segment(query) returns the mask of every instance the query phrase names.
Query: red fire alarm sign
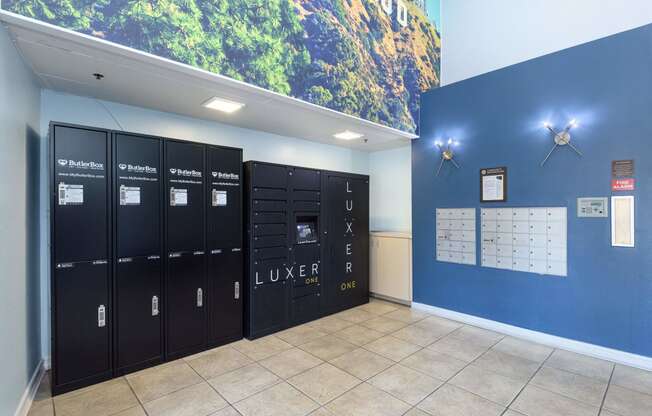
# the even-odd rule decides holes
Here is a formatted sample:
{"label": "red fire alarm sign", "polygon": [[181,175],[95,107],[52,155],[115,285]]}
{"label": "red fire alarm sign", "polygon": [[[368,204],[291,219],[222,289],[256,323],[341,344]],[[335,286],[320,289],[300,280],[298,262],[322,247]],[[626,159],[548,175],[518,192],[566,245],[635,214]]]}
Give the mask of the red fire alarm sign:
{"label": "red fire alarm sign", "polygon": [[635,179],[633,178],[625,178],[621,179],[613,179],[612,182],[612,191],[631,191],[635,189]]}

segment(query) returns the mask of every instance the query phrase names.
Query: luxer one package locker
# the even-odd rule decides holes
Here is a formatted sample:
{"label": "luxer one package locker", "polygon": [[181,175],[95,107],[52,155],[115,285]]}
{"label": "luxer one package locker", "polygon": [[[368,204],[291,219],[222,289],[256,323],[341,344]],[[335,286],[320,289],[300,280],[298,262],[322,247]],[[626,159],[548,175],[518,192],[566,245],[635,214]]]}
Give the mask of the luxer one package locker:
{"label": "luxer one package locker", "polygon": [[344,309],[368,302],[368,177],[260,162],[246,162],[245,167],[245,186],[247,193],[247,241],[246,278],[247,292],[245,311],[245,335],[250,338],[255,338]]}
{"label": "luxer one package locker", "polygon": [[242,150],[57,123],[51,123],[52,185],[52,298],[53,392],[57,394],[241,338],[242,334],[242,201]]}

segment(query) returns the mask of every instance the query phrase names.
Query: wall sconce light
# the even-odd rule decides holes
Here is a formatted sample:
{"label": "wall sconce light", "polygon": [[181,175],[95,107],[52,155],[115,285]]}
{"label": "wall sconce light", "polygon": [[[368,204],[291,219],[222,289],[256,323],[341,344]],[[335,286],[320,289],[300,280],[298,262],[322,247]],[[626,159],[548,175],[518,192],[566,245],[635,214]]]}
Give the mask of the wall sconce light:
{"label": "wall sconce light", "polygon": [[452,147],[459,143],[451,138],[449,138],[446,145],[439,141],[436,141],[435,144],[441,153],[441,161],[439,167],[435,176],[439,176],[441,170],[443,166],[445,161],[450,161],[456,168],[460,167],[454,159],[454,153]]}
{"label": "wall sconce light", "polygon": [[555,130],[553,126],[548,122],[544,122],[543,125],[544,127],[554,134],[554,140],[555,144],[540,165],[542,168],[556,148],[559,146],[563,146],[568,145],[572,149],[580,156],[583,154],[571,143],[571,137],[570,130],[578,126],[578,122],[573,118],[563,130],[559,132]]}

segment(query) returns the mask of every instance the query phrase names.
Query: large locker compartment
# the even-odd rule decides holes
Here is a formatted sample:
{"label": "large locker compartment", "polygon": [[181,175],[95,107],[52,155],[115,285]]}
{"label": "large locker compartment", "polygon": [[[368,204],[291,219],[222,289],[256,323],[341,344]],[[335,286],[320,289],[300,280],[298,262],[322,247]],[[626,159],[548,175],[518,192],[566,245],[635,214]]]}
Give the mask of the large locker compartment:
{"label": "large locker compartment", "polygon": [[242,150],[238,149],[214,146],[206,146],[208,180],[206,204],[207,249],[208,255],[207,272],[208,342],[209,346],[214,347],[242,338],[243,329],[243,299],[242,290],[243,280],[242,225]]}
{"label": "large locker compartment", "polygon": [[323,216],[325,225],[324,244],[328,255],[323,265],[325,278],[325,313],[332,313],[357,306],[368,302],[369,282],[369,176],[346,174],[335,172],[323,172],[323,180],[322,184],[324,204]]}
{"label": "large locker compartment", "polygon": [[112,376],[112,321],[111,258],[110,153],[111,139],[109,131],[52,123],[50,127],[51,203],[51,285],[52,307],[52,390],[55,395],[107,379]]}
{"label": "large locker compartment", "polygon": [[288,270],[290,262],[289,237],[288,190],[290,169],[286,166],[255,162],[246,162],[245,167],[245,174],[247,233],[245,271],[245,335],[249,338],[257,338],[281,330],[288,326],[289,314],[290,287],[288,283]]}
{"label": "large locker compartment", "polygon": [[114,269],[114,331],[115,371],[118,375],[160,363],[163,359],[163,329],[161,316],[162,304],[162,199],[161,161],[162,157],[162,143],[160,139],[115,132],[113,139],[113,177],[114,249],[115,256]]}
{"label": "large locker compartment", "polygon": [[199,351],[206,345],[206,314],[205,299],[206,295],[205,208],[205,146],[195,143],[166,140],[164,154],[165,166],[165,197],[166,276],[165,283],[166,294],[164,312],[166,321],[165,342],[167,360],[173,359]]}

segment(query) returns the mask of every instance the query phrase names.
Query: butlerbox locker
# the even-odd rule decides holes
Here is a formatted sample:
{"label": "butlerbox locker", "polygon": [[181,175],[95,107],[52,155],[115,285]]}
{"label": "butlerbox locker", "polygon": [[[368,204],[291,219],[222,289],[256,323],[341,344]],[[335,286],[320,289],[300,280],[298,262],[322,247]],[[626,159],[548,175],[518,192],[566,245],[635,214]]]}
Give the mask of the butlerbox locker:
{"label": "butlerbox locker", "polygon": [[205,178],[205,145],[169,140],[165,144],[165,166],[166,222],[165,226],[166,240],[166,306],[165,310],[166,322],[166,347],[168,359],[173,359],[202,349],[206,341],[206,319],[205,296],[206,289],[205,268]]}
{"label": "butlerbox locker", "polygon": [[114,269],[114,334],[115,368],[116,374],[122,374],[160,363],[163,359],[163,332],[161,312],[163,306],[162,287],[162,203],[161,198],[163,185],[161,177],[162,142],[159,138],[147,137],[123,133],[113,133],[113,176],[114,250],[115,254]]}
{"label": "butlerbox locker", "polygon": [[216,346],[242,338],[243,328],[243,299],[242,288],[243,264],[242,241],[242,150],[215,146],[207,146],[206,151],[208,178],[206,212],[207,241],[208,261],[207,265],[208,311],[208,329],[207,334],[209,346]]}
{"label": "butlerbox locker", "polygon": [[51,274],[52,314],[52,391],[57,394],[110,378],[112,374],[111,318],[112,308],[111,274],[110,185],[111,181],[110,156],[111,137],[108,131],[61,124],[50,124],[51,212],[51,252],[52,270]]}
{"label": "butlerbox locker", "polygon": [[245,335],[249,338],[256,338],[342,310],[368,302],[368,220],[368,176],[357,175],[251,161],[245,163],[246,217],[245,301]]}
{"label": "butlerbox locker", "polygon": [[[242,338],[244,293],[243,283],[242,198],[242,150],[117,131],[98,129],[52,122],[50,134],[51,195],[52,327],[52,393],[58,394]],[[272,236],[279,231],[273,227],[261,232]],[[262,225],[275,218],[261,218]]]}

